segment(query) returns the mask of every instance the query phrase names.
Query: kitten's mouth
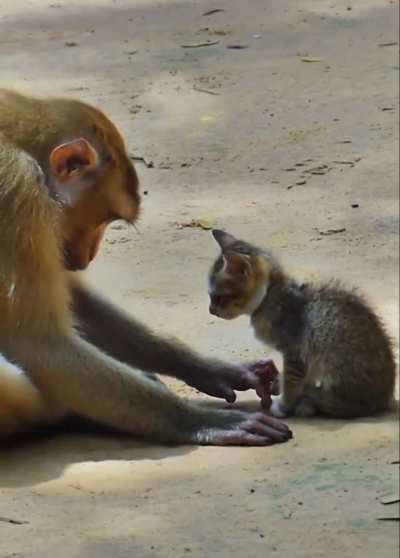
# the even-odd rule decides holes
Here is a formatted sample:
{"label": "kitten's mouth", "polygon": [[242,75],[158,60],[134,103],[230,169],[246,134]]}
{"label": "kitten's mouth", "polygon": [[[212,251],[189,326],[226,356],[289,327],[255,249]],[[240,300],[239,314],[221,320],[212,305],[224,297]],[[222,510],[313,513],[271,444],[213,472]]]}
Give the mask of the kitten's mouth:
{"label": "kitten's mouth", "polygon": [[211,306],[210,306],[209,310],[210,314],[211,314],[222,319],[228,320],[232,320],[236,318],[238,316],[235,314],[225,313],[225,312],[218,310],[218,309]]}

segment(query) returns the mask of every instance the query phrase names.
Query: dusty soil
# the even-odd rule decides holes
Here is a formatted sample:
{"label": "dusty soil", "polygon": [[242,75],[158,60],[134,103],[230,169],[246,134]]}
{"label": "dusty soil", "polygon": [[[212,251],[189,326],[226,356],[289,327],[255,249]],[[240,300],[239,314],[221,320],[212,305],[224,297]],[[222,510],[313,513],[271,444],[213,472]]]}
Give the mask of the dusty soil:
{"label": "dusty soil", "polygon": [[[73,95],[99,105],[115,120],[125,134],[132,153],[154,163],[151,169],[138,162],[143,192],[143,215],[137,231],[118,224],[110,229],[100,255],[88,273],[88,281],[156,329],[180,337],[199,351],[228,359],[247,359],[264,355],[264,348],[254,340],[245,319],[228,323],[209,318],[204,275],[217,250],[208,231],[180,226],[194,219],[205,219],[273,249],[296,276],[322,278],[333,274],[365,289],[398,340],[398,258],[397,123],[395,111],[399,65],[397,54],[396,3],[385,0],[297,0],[270,0],[202,2],[178,0],[2,0],[0,10],[0,84],[37,92]],[[17,525],[0,520],[0,557],[103,558],[193,556],[307,558],[321,557],[394,558],[398,541],[397,524],[376,519],[399,513],[380,501],[397,490],[398,468],[390,463],[398,459],[396,415],[388,415],[375,419],[354,421],[290,420],[296,436],[290,444],[262,449],[145,446],[130,439],[66,433],[46,436],[3,452],[0,464],[0,515],[24,522]],[[181,45],[218,40],[215,46],[183,49]],[[176,382],[173,387],[184,395],[199,396]],[[201,14],[215,7],[225,10],[208,16]],[[250,393],[240,399],[256,402]]]}

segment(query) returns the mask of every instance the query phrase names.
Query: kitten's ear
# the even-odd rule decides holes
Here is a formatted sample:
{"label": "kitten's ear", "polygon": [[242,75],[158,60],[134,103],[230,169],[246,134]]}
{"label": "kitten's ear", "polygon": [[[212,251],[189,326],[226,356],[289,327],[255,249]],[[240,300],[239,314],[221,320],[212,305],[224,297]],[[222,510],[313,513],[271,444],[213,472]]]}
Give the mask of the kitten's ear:
{"label": "kitten's ear", "polygon": [[228,252],[223,255],[224,265],[227,272],[232,275],[239,275],[245,277],[250,277],[252,273],[252,267],[249,255],[241,254],[232,252]]}
{"label": "kitten's ear", "polygon": [[228,233],[224,231],[216,229],[213,229],[212,232],[214,238],[219,245],[223,251],[227,249],[233,244],[237,241],[237,239]]}

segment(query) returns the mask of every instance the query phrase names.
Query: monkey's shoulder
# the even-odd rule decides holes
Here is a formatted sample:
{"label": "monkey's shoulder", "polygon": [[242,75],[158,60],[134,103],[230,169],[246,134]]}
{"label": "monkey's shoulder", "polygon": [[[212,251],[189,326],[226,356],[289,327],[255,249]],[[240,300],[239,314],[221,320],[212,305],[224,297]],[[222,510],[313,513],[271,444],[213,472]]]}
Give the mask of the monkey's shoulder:
{"label": "monkey's shoulder", "polygon": [[44,174],[38,162],[30,155],[20,148],[13,145],[0,134],[0,196],[4,198],[6,195],[9,200],[15,199],[16,204],[23,197],[25,204],[30,203],[37,205],[54,206],[54,203],[50,200]]}

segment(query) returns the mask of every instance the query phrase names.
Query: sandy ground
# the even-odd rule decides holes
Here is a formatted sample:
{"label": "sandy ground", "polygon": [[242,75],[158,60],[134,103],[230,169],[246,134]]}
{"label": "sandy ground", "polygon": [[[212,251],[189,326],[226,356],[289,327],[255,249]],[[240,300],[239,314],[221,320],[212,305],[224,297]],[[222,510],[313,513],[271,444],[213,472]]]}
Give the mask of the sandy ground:
{"label": "sandy ground", "polygon": [[[115,120],[125,134],[132,153],[154,163],[151,169],[138,162],[143,192],[143,215],[137,231],[118,224],[111,227],[99,257],[88,272],[88,281],[156,329],[179,337],[206,354],[237,360],[262,356],[265,350],[253,338],[245,319],[226,324],[208,316],[204,274],[217,251],[208,231],[180,226],[195,219],[205,219],[274,250],[298,277],[319,278],[334,275],[363,288],[384,317],[398,340],[398,221],[396,103],[399,66],[397,55],[396,3],[385,0],[280,0],[223,0],[216,2],[174,0],[2,0],[0,4],[0,84],[40,92],[72,95],[99,105]],[[396,515],[395,506],[382,506],[381,499],[396,492],[398,469],[390,463],[398,458],[396,416],[390,415],[355,422],[290,420],[296,439],[289,444],[263,449],[231,448],[168,448],[143,445],[125,437],[115,439],[87,434],[53,434],[3,452],[0,462],[0,515],[22,521],[20,525],[0,521],[0,557],[103,558],[193,556],[307,558],[321,557],[394,558],[398,541],[398,523],[376,521],[379,517]],[[215,46],[185,49],[180,45],[218,40]],[[173,387],[184,395],[198,396],[176,382]],[[209,16],[201,15],[213,7],[225,10]],[[241,399],[255,401],[250,393]],[[245,49],[227,49],[238,44]]]}

